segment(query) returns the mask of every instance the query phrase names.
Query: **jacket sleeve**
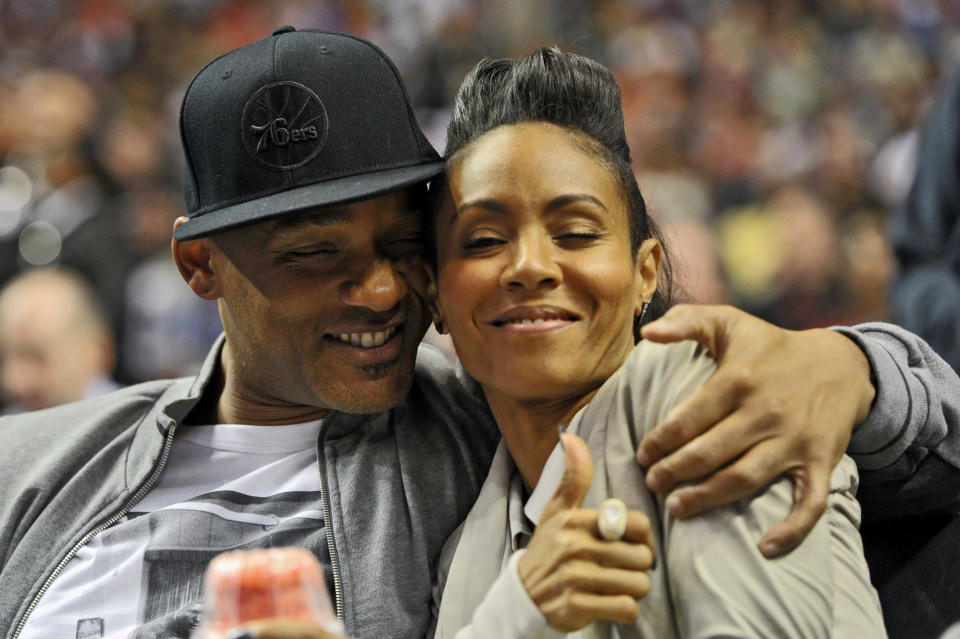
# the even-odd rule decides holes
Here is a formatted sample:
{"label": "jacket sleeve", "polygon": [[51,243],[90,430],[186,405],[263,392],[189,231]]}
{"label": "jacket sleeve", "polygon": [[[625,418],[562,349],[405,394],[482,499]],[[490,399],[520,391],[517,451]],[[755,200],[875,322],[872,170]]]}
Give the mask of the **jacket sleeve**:
{"label": "jacket sleeve", "polygon": [[910,332],[890,324],[868,323],[852,328],[836,328],[857,343],[868,357],[874,377],[877,393],[872,410],[866,421],[855,429],[848,451],[860,468],[861,485],[858,497],[872,518],[877,517],[938,512],[960,512],[960,377],[925,341]]}
{"label": "jacket sleeve", "polygon": [[[520,579],[517,567],[517,563],[525,551],[520,550],[512,554],[508,563],[474,612],[471,623],[458,631],[454,639],[485,639],[491,637],[502,639],[559,639],[566,636],[563,632],[554,629],[547,624],[546,620],[526,591]],[[437,634],[435,639],[444,639],[443,635]]]}

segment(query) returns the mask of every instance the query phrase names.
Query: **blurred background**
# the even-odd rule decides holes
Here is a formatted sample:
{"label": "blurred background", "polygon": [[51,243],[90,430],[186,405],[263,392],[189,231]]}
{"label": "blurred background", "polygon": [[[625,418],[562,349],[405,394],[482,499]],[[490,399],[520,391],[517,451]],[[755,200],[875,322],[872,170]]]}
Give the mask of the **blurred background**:
{"label": "blurred background", "polygon": [[192,372],[220,329],[215,304],[199,301],[183,284],[168,254],[172,222],[183,210],[177,114],[186,84],[202,65],[220,53],[261,38],[281,24],[348,31],[372,39],[398,64],[429,138],[441,151],[451,100],[463,75],[482,57],[518,55],[541,45],[554,45],[595,58],[614,69],[623,89],[628,135],[640,184],[652,212],[666,226],[680,281],[690,300],[732,303],[792,329],[889,318],[885,287],[895,267],[885,233],[888,220],[907,194],[915,163],[917,130],[939,82],[960,58],[960,1],[938,0],[593,0],[246,0],[4,0],[0,5],[0,285],[28,269],[54,266],[68,268],[90,281],[116,340],[107,375],[122,383]]}

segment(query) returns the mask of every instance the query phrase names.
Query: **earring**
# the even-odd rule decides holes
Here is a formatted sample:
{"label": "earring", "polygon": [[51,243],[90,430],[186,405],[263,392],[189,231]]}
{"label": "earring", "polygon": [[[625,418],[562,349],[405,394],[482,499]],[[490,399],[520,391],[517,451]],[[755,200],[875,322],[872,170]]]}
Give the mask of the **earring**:
{"label": "earring", "polygon": [[641,312],[637,321],[637,325],[642,325],[644,317],[650,304],[650,301],[643,301],[641,308]]}
{"label": "earring", "polygon": [[444,327],[443,322],[439,320],[435,320],[434,325],[435,329],[438,334],[444,334]]}

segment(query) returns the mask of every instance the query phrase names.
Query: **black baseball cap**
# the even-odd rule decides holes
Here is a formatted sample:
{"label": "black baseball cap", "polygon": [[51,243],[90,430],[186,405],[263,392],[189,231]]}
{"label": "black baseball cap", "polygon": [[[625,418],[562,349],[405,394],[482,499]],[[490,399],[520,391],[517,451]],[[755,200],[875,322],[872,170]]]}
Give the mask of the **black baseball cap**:
{"label": "black baseball cap", "polygon": [[280,27],[271,36],[222,55],[205,66],[190,83],[181,107],[180,126],[185,158],[185,198],[189,220],[175,229],[174,238],[184,241],[315,207],[361,200],[429,180],[442,171],[442,160],[421,132],[397,69],[379,48],[362,38],[336,32]]}

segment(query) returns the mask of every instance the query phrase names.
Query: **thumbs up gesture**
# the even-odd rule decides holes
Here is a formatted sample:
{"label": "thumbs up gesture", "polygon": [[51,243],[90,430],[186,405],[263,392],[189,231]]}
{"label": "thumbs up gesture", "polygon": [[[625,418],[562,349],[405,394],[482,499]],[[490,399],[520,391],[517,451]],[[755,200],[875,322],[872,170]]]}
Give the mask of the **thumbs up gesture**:
{"label": "thumbs up gesture", "polygon": [[592,459],[584,441],[576,435],[565,433],[561,435],[566,461],[566,469],[560,485],[546,506],[527,550],[518,563],[520,579],[531,598],[554,628],[567,632],[577,630],[597,620],[608,620],[626,624],[634,622],[639,614],[637,601],[648,593],[651,584],[647,572],[653,564],[653,543],[648,516],[638,511],[628,511],[626,529],[622,539],[613,541],[601,538],[598,529],[598,510],[580,508],[591,484],[593,472]]}

